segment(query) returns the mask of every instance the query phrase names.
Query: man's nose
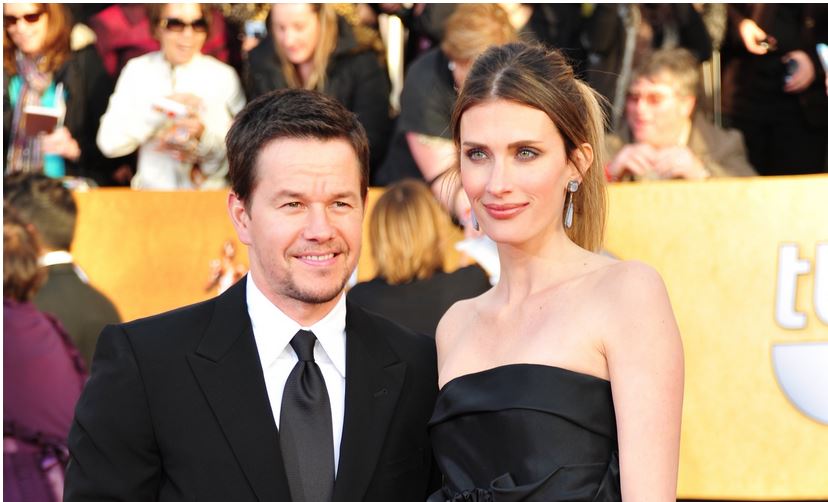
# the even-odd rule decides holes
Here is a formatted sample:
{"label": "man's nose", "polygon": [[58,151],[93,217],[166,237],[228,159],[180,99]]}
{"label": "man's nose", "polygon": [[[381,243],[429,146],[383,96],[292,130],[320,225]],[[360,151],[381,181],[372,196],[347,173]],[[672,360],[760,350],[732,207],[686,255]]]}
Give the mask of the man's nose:
{"label": "man's nose", "polygon": [[306,240],[323,241],[331,239],[335,232],[330,217],[326,208],[312,207],[308,212],[306,224],[303,234]]}

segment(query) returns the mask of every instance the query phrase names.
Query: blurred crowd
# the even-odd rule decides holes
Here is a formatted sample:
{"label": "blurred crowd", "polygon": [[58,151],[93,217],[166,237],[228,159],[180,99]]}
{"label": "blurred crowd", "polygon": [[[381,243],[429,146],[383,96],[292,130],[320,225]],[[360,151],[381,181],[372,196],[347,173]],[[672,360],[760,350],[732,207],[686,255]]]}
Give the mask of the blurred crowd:
{"label": "blurred crowd", "polygon": [[[37,171],[52,177],[77,177],[96,186],[129,185],[137,189],[209,189],[226,187],[226,163],[223,138],[234,116],[246,103],[271,90],[288,87],[314,88],[337,98],[358,115],[371,140],[371,184],[382,186],[410,177],[426,180],[451,213],[462,218],[463,200],[449,200],[441,175],[455,158],[447,127],[454,99],[476,55],[489,46],[520,39],[563,50],[580,75],[606,98],[609,180],[825,173],[828,114],[825,73],[816,45],[827,41],[826,6],[809,4],[358,4],[5,4],[4,9],[4,172]],[[400,20],[405,30],[390,30],[389,18]],[[393,58],[395,47],[402,47],[403,59]]]}

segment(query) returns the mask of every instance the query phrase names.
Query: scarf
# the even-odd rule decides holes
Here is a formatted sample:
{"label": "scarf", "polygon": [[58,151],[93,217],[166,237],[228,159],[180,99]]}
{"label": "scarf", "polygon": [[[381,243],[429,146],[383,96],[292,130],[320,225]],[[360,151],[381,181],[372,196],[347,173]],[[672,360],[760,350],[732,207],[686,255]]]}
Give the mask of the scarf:
{"label": "scarf", "polygon": [[10,103],[14,108],[11,129],[11,137],[5,169],[6,174],[22,171],[27,172],[40,172],[44,170],[44,164],[54,164],[57,160],[61,165],[59,170],[63,171],[63,159],[54,155],[43,155],[41,150],[40,139],[37,135],[30,135],[26,133],[25,117],[23,110],[28,105],[54,106],[56,99],[52,73],[41,72],[38,68],[38,63],[42,62],[42,56],[35,59],[26,58],[19,49],[15,54],[16,60],[17,74],[11,79],[9,87],[9,95]]}

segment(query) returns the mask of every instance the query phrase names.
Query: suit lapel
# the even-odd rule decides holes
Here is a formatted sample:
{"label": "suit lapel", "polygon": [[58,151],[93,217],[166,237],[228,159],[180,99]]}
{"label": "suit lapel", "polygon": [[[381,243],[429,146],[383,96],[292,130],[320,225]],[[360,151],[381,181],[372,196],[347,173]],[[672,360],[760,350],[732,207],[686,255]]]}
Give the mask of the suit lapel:
{"label": "suit lapel", "polygon": [[406,364],[398,358],[371,319],[352,303],[348,301],[346,324],[346,378],[345,411],[338,470],[334,490],[333,502],[348,502],[362,499],[374,472],[405,378]]}
{"label": "suit lapel", "polygon": [[278,441],[278,432],[274,422],[268,398],[261,366],[246,306],[246,279],[242,279],[216,300],[215,312],[195,353],[188,355],[188,361],[246,477],[257,497],[260,501],[290,500],[288,487]]}

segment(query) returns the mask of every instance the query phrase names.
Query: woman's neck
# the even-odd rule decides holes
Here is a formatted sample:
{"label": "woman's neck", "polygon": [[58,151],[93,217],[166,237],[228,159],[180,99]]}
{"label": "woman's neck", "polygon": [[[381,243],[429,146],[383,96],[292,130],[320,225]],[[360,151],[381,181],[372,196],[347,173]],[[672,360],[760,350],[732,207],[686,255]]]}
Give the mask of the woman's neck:
{"label": "woman's neck", "polygon": [[574,243],[561,231],[537,244],[528,243],[518,246],[506,244],[498,244],[498,252],[500,260],[500,280],[497,287],[505,295],[509,302],[520,301],[539,291],[544,290],[577,274],[576,266],[583,263],[590,253]]}
{"label": "woman's neck", "polygon": [[299,76],[300,82],[303,87],[308,83],[310,79],[314,69],[314,64],[312,60],[295,66],[297,71],[297,75]]}

